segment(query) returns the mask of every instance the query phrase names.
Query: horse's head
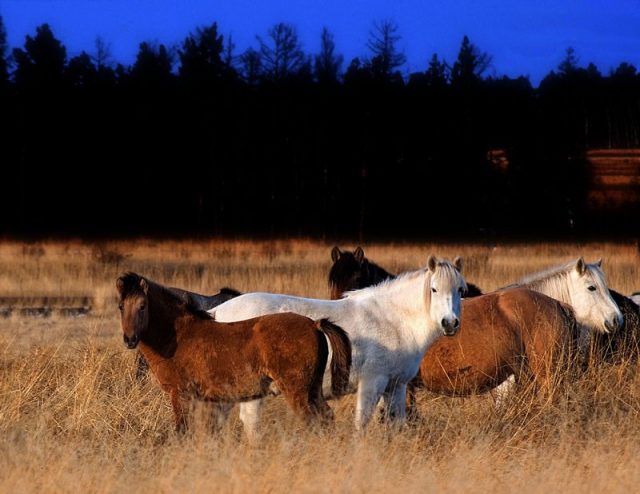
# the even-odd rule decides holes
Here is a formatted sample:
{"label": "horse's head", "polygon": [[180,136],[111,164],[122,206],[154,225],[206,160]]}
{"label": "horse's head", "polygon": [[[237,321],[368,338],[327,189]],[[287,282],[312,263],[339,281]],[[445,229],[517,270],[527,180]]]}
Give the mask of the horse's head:
{"label": "horse's head", "polygon": [[331,252],[331,256],[333,263],[329,273],[329,285],[331,293],[331,299],[335,300],[341,298],[344,292],[367,287],[370,283],[368,279],[367,260],[361,247],[357,247],[353,252],[345,251],[341,251],[336,245]]}
{"label": "horse's head", "polygon": [[143,334],[146,330],[149,322],[148,307],[148,292],[149,286],[147,281],[141,276],[134,273],[126,273],[118,278],[116,282],[116,286],[119,296],[119,308],[121,316],[121,322],[124,344],[130,349],[135,349]]}
{"label": "horse's head", "polygon": [[570,296],[575,315],[579,323],[603,333],[612,333],[621,327],[624,321],[622,313],[612,297],[607,286],[604,274],[601,268],[601,260],[595,263],[589,264],[585,263],[582,257],[576,261],[574,268],[568,273]]}
{"label": "horse's head", "polygon": [[427,275],[424,289],[426,303],[432,320],[441,327],[444,334],[448,336],[454,336],[460,327],[461,307],[461,300],[467,289],[466,283],[461,273],[462,265],[462,259],[457,257],[453,263],[443,260],[437,260],[434,256],[430,256],[427,263]]}

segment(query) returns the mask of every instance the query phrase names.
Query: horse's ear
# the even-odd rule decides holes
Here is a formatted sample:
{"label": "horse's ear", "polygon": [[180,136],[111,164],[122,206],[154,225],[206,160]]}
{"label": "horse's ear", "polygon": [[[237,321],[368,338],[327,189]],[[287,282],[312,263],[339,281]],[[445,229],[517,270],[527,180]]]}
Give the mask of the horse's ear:
{"label": "horse's ear", "polygon": [[359,246],[354,250],[354,256],[357,262],[361,264],[364,260],[364,253],[363,249]]}
{"label": "horse's ear", "polygon": [[602,258],[598,259],[595,263],[595,265],[600,268],[601,268],[602,264]]}
{"label": "horse's ear", "polygon": [[430,271],[434,272],[436,268],[437,262],[436,258],[432,255],[430,255],[427,261],[427,266]]}
{"label": "horse's ear", "polygon": [[331,257],[333,262],[336,262],[339,258],[341,254],[341,252],[338,246],[334,246],[331,252]]}
{"label": "horse's ear", "polygon": [[454,259],[453,263],[454,267],[460,272],[462,271],[463,267],[463,258],[459,256],[458,256]]}
{"label": "horse's ear", "polygon": [[148,289],[149,287],[147,281],[143,278],[141,278],[139,282],[139,285],[140,287],[146,295],[148,293]]}
{"label": "horse's ear", "polygon": [[583,258],[581,257],[576,261],[576,265],[575,268],[579,275],[583,275],[584,274],[586,270],[586,266]]}
{"label": "horse's ear", "polygon": [[124,289],[125,284],[122,276],[116,280],[116,287],[118,292],[120,296],[122,296]]}

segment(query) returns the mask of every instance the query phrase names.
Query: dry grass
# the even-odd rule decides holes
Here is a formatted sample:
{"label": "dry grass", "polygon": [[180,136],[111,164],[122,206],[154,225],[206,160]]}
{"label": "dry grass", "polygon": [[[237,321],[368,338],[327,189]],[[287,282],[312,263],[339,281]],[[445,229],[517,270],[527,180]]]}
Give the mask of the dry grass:
{"label": "dry grass", "polygon": [[[329,430],[303,430],[278,398],[270,399],[263,421],[264,439],[260,445],[247,445],[235,416],[219,436],[208,434],[204,409],[189,436],[180,439],[171,432],[172,417],[168,402],[151,378],[140,385],[134,381],[133,354],[122,347],[114,301],[114,279],[121,270],[131,269],[164,283],[212,294],[224,285],[241,289],[285,292],[325,297],[330,245],[303,240],[263,242],[221,241],[199,242],[117,242],[97,245],[80,242],[30,244],[0,243],[0,296],[90,295],[97,300],[94,312],[85,318],[0,318],[0,492],[41,490],[107,492],[125,490],[154,491],[279,492],[459,491],[532,492],[563,491],[572,492],[624,492],[637,488],[640,478],[637,459],[640,454],[640,377],[635,363],[594,370],[556,392],[556,401],[542,404],[528,389],[521,390],[498,412],[489,396],[454,399],[422,393],[418,404],[424,419],[397,432],[375,423],[365,438],[352,433],[353,396],[331,404],[338,414],[335,426]],[[582,255],[589,261],[602,256],[611,285],[625,294],[638,288],[638,252],[634,244],[589,243],[584,245],[556,244],[496,246],[460,245],[368,245],[366,254],[393,272],[420,267],[431,252],[451,258],[459,253],[466,258],[465,277],[488,291],[529,272]]]}

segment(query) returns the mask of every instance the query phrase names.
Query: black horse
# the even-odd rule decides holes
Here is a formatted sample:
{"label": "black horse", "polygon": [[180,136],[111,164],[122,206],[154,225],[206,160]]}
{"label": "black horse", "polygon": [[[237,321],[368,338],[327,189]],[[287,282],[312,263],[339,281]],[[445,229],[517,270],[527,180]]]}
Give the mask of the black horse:
{"label": "black horse", "polygon": [[[363,249],[359,246],[352,252],[348,251],[341,251],[338,246],[334,246],[331,252],[331,256],[333,263],[329,273],[328,281],[330,292],[330,296],[333,300],[341,298],[346,291],[359,289],[374,285],[386,280],[395,278],[396,276],[365,257]],[[467,283],[468,290],[464,297],[474,297],[482,294],[482,291],[475,285]]]}
{"label": "black horse", "polygon": [[[178,288],[172,287],[167,289],[174,294],[186,304],[197,310],[206,311],[242,294],[242,293],[234,289],[226,287],[222,288],[219,293],[209,296],[203,295]],[[136,379],[141,380],[147,375],[149,366],[142,353],[138,351],[137,356]]]}

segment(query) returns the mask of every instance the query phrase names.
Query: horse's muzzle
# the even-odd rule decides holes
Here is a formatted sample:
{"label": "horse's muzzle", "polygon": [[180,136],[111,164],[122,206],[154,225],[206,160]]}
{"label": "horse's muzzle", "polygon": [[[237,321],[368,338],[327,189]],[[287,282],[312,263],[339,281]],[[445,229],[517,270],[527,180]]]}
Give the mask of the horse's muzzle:
{"label": "horse's muzzle", "polygon": [[445,318],[442,319],[441,323],[443,330],[445,336],[454,336],[457,332],[460,326],[460,322],[459,319],[454,317],[453,319],[449,319]]}
{"label": "horse's muzzle", "polygon": [[126,336],[128,335],[123,335],[123,338],[125,346],[129,349],[135,349],[139,342],[139,337],[135,334],[131,337]]}

